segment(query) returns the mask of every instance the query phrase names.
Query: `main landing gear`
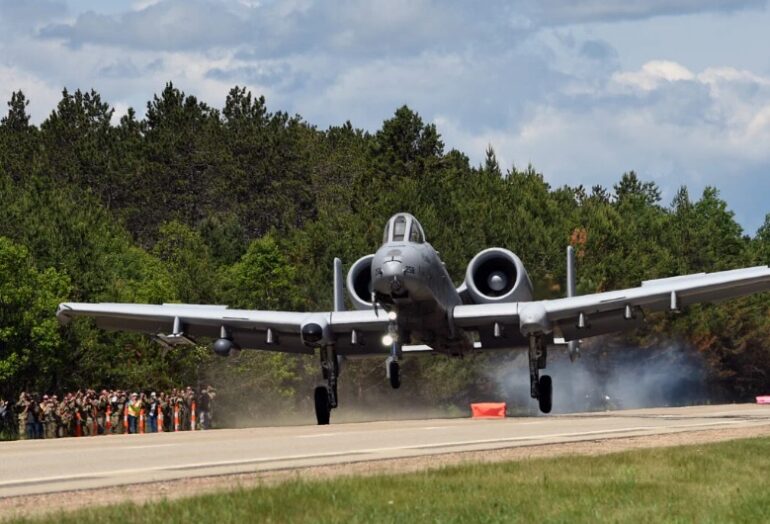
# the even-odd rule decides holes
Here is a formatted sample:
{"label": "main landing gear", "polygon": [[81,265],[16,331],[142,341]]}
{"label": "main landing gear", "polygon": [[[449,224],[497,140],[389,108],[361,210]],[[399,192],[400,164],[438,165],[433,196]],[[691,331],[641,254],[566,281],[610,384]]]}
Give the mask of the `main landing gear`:
{"label": "main landing gear", "polygon": [[550,413],[552,406],[552,381],[551,377],[547,375],[539,376],[539,370],[546,368],[547,352],[547,347],[544,337],[535,335],[530,335],[529,340],[529,363],[530,377],[531,397],[538,400],[540,411],[544,413]]}
{"label": "main landing gear", "polygon": [[327,386],[320,385],[315,388],[314,395],[315,411],[318,425],[329,425],[331,410],[338,406],[337,389],[337,382],[340,369],[336,351],[334,346],[325,346],[320,348],[320,355],[323,378],[327,381]]}

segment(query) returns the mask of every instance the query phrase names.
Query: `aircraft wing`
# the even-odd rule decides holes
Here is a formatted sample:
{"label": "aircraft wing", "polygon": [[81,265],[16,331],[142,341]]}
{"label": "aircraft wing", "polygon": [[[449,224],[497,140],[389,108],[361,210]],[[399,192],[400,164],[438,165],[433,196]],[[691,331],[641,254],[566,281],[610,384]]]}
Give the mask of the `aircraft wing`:
{"label": "aircraft wing", "polygon": [[223,331],[243,349],[258,349],[294,353],[314,353],[313,348],[303,345],[299,331],[304,323],[316,321],[327,325],[337,337],[337,350],[340,355],[375,354],[386,352],[380,341],[382,336],[387,330],[388,320],[385,311],[300,312],[247,310],[231,309],[227,306],[211,305],[165,304],[161,305],[106,303],[61,303],[56,315],[63,324],[75,317],[91,317],[102,329],[139,332],[151,335],[162,342],[171,345],[195,343],[196,338],[216,339],[222,337]]}
{"label": "aircraft wing", "polygon": [[770,266],[748,268],[712,273],[704,273],[645,281],[639,287],[552,300],[525,302],[457,306],[454,310],[454,321],[460,327],[479,330],[482,348],[508,347],[512,341],[525,342],[522,338],[528,333],[543,332],[562,336],[565,341],[581,339],[607,333],[631,329],[639,325],[645,311],[676,310],[692,304],[717,302],[758,292],[770,290]]}

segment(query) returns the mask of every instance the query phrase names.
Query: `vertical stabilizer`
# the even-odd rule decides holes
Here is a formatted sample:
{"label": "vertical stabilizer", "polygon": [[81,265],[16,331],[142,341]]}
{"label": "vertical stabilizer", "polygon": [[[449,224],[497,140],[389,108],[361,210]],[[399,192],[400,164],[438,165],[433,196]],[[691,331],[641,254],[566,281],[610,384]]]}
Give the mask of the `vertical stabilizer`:
{"label": "vertical stabilizer", "polygon": [[345,311],[344,293],[343,284],[342,261],[338,258],[334,258],[333,277],[333,306],[335,312],[341,311]]}
{"label": "vertical stabilizer", "polygon": [[[572,297],[576,296],[576,283],[575,260],[575,254],[573,246],[567,246],[566,289],[567,297]],[[568,349],[570,360],[574,362],[576,358],[580,355],[580,340],[573,340],[568,342]]]}
{"label": "vertical stabilizer", "polygon": [[571,245],[567,247],[567,256],[566,279],[567,279],[566,286],[567,297],[571,297],[576,296],[576,286],[575,263],[575,258],[574,249]]}

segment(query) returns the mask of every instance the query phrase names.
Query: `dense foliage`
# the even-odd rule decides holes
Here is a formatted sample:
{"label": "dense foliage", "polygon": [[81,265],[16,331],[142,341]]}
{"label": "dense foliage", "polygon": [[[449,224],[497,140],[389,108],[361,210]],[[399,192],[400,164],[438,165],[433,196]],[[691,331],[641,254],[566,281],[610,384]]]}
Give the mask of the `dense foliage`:
{"label": "dense foliage", "polygon": [[[169,84],[147,104],[146,116],[140,119],[132,109],[115,123],[114,109],[95,92],[64,91],[60,102],[40,126],[31,125],[24,94],[14,93],[0,127],[0,396],[8,397],[22,389],[45,391],[92,387],[158,387],[203,381],[219,384],[223,398],[248,395],[256,415],[269,408],[305,406],[317,369],[315,359],[249,351],[232,361],[215,360],[204,348],[164,350],[142,336],[101,332],[86,320],[60,328],[53,317],[56,304],[62,300],[219,303],[252,308],[330,308],[332,258],[339,255],[347,264],[376,249],[387,217],[401,210],[415,213],[459,284],[467,263],[478,250],[494,245],[509,247],[524,260],[541,297],[563,295],[565,245],[578,246],[580,293],[637,285],[644,279],[770,262],[770,220],[752,237],[746,237],[714,187],[693,199],[683,187],[670,204],[661,202],[658,186],[626,172],[612,188],[551,187],[533,167],[501,169],[491,148],[483,165],[473,166],[461,151],[446,151],[436,128],[403,106],[373,134],[355,128],[349,123],[321,131],[297,116],[267,110],[265,99],[235,86],[219,111]],[[698,351],[708,366],[710,384],[736,400],[770,388],[770,324],[767,294],[719,305],[696,307],[680,317],[655,316],[645,330],[628,336],[635,345],[648,348],[665,339],[679,339]],[[405,368],[405,396],[446,406],[489,391],[485,371],[500,361],[484,357],[459,361],[432,359],[412,361]],[[385,388],[381,362],[352,362],[343,374],[343,401],[379,397],[377,390]]]}

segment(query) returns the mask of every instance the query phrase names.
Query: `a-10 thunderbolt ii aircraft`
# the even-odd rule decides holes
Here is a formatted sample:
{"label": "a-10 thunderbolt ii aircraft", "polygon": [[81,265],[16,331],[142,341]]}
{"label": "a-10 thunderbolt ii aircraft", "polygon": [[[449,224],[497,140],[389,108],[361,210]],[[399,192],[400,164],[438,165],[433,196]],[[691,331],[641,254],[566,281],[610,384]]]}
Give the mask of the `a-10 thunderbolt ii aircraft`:
{"label": "a-10 thunderbolt ii aircraft", "polygon": [[355,311],[345,311],[341,261],[334,259],[334,311],[308,312],[237,310],[215,305],[162,304],[61,303],[56,314],[62,323],[76,316],[93,317],[98,325],[106,329],[144,332],[169,345],[194,344],[198,337],[213,339],[213,351],[224,357],[245,348],[311,354],[318,351],[325,385],[316,386],[314,397],[318,424],[328,424],[331,410],[337,407],[337,384],[342,357],[381,355],[386,361],[386,375],[394,389],[400,386],[399,360],[411,351],[428,351],[457,357],[477,351],[520,348],[528,351],[531,397],[538,400],[541,412],[549,413],[552,406],[552,381],[548,375],[539,375],[546,366],[548,345],[566,342],[572,359],[578,355],[580,339],[636,327],[643,319],[644,311],[675,309],[698,302],[712,302],[770,289],[770,267],[764,266],[712,273],[703,273],[641,282],[641,287],[576,296],[574,262],[571,247],[567,249],[567,298],[534,301],[532,284],[520,259],[508,249],[492,248],[481,251],[469,263],[463,284],[456,288],[436,250],[427,242],[421,225],[411,214],[399,213],[388,219],[380,249],[356,261],[347,274],[347,290]]}

